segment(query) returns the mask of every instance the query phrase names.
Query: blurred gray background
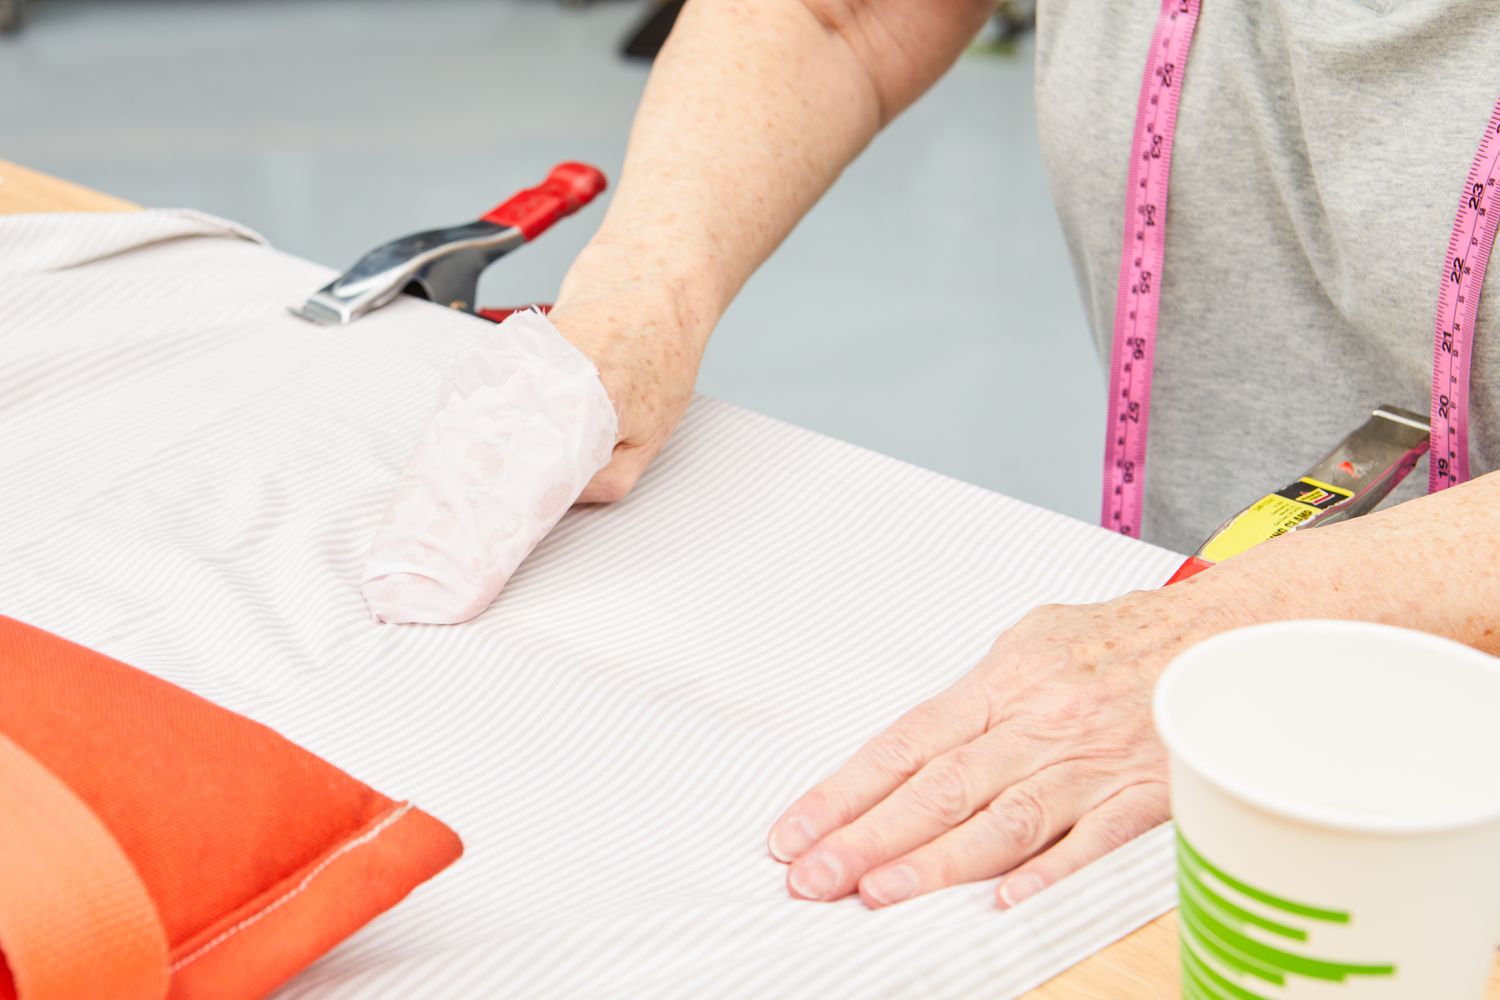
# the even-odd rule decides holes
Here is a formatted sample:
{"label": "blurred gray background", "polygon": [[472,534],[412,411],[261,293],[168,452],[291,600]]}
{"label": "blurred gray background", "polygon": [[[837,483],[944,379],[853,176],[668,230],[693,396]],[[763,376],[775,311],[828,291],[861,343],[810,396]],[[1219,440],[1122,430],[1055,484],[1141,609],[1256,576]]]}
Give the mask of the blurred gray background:
{"label": "blurred gray background", "polygon": [[[0,38],[0,156],[150,206],[192,206],[244,222],[287,251],[340,268],[379,242],[408,231],[471,219],[566,158],[589,161],[616,176],[648,65],[620,58],[620,44],[647,12],[639,0],[566,6],[546,0],[32,0],[22,32]],[[872,146],[745,289],[714,337],[700,380],[701,391],[932,469],[1086,519],[1096,518],[1104,389],[1035,145],[1030,42],[1007,54],[976,50]],[[489,271],[481,287],[481,303],[500,306],[548,298],[602,213],[600,202]]]}

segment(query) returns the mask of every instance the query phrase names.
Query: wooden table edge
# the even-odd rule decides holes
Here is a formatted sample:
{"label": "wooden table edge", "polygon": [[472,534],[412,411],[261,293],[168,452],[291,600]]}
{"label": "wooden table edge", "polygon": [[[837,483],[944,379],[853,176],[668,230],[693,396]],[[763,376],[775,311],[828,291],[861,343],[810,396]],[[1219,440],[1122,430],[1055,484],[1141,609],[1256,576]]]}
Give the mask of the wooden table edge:
{"label": "wooden table edge", "polygon": [[0,214],[79,211],[125,211],[139,208],[130,202],[5,161],[0,159]]}

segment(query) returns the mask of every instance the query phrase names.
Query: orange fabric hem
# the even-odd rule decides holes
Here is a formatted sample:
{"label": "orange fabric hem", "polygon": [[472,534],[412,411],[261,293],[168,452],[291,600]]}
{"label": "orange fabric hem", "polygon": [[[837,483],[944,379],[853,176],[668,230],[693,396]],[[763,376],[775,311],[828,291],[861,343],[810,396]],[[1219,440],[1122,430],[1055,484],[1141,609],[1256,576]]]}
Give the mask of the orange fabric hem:
{"label": "orange fabric hem", "polygon": [[171,957],[170,1000],[236,1000],[264,996],[461,855],[461,841],[445,825],[408,803],[399,803],[304,867],[175,948]]}

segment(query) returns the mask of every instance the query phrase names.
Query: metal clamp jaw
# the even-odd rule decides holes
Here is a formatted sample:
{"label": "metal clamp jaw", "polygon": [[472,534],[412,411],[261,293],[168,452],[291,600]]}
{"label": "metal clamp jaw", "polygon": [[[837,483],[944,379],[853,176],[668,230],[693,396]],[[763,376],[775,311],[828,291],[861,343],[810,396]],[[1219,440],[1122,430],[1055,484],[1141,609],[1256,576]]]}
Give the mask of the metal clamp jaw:
{"label": "metal clamp jaw", "polygon": [[558,220],[577,211],[604,190],[607,181],[599,170],[582,163],[565,163],[555,167],[541,185],[520,192],[472,223],[421,232],[402,237],[370,251],[345,272],[291,312],[320,325],[347,325],[405,292],[473,314],[478,277],[491,263],[539,235]]}
{"label": "metal clamp jaw", "polygon": [[[1277,493],[1266,496],[1225,521],[1174,574],[1167,584],[1177,583],[1211,567],[1216,563],[1279,534],[1322,526],[1357,517],[1374,510],[1411,471],[1430,445],[1430,426],[1426,416],[1384,404],[1373,411],[1370,418],[1299,478]],[[1262,509],[1274,512],[1268,517],[1257,516]],[[1296,517],[1286,519],[1286,510],[1295,510]]]}

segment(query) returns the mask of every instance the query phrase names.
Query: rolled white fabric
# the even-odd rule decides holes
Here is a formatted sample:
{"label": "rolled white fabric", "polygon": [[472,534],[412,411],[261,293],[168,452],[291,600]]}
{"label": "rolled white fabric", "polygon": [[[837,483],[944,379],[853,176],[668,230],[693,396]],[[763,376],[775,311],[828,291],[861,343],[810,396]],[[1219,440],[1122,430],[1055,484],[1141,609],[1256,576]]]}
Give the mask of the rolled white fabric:
{"label": "rolled white fabric", "polygon": [[542,314],[530,311],[509,316],[482,349],[463,363],[451,395],[429,425],[390,502],[369,554],[361,592],[376,619],[383,622],[449,624],[467,621],[488,607],[521,563],[575,501],[594,474],[608,464],[617,435],[617,417],[592,362],[568,342]]}

